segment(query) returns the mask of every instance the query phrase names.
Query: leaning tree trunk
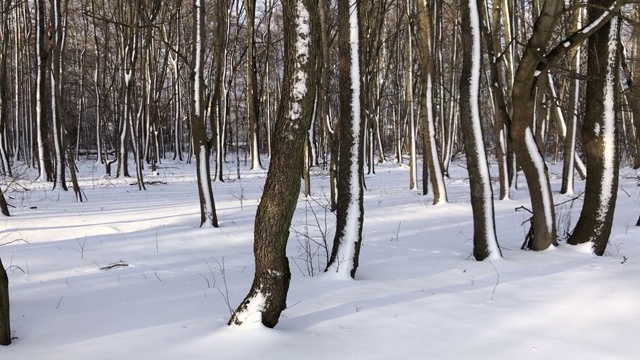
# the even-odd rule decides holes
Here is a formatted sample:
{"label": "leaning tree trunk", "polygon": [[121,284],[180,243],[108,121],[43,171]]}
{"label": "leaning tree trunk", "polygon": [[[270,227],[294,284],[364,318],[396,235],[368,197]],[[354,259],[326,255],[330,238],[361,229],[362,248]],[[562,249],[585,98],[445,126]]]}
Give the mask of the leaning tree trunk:
{"label": "leaning tree trunk", "polygon": [[496,259],[501,257],[501,253],[497,240],[495,225],[493,194],[482,130],[479,105],[480,80],[482,59],[481,54],[480,20],[477,2],[481,2],[486,0],[472,0],[465,4],[466,0],[461,0],[460,6],[462,33],[467,35],[462,37],[463,56],[460,83],[460,119],[464,140],[471,194],[471,202],[474,222],[474,256],[478,262],[488,258]]}
{"label": "leaning tree trunk", "polygon": [[534,108],[537,79],[539,75],[546,76],[538,71],[541,54],[547,47],[547,43],[551,36],[558,17],[562,9],[562,0],[549,0],[544,2],[541,14],[535,21],[534,30],[527,44],[515,75],[515,79],[513,87],[513,111],[511,132],[514,151],[525,175],[530,194],[533,214],[534,235],[527,245],[530,249],[539,251],[557,245],[555,215],[552,196],[547,167],[535,141],[533,130]]}
{"label": "leaning tree trunk", "polygon": [[5,269],[0,258],[0,345],[11,345],[10,315],[9,292],[9,283],[7,274]]}
{"label": "leaning tree trunk", "polygon": [[[582,130],[588,176],[586,180],[584,202],[580,217],[573,232],[567,242],[573,245],[585,243],[592,243],[594,254],[603,255],[610,236],[617,196],[619,165],[618,150],[616,105],[619,59],[617,50],[619,30],[618,18],[614,16],[609,23],[598,30],[590,39],[588,47],[587,73],[590,79],[587,85],[585,116],[583,123]],[[595,6],[589,8],[589,16],[591,20],[598,18],[602,13],[601,9],[611,5],[612,0],[593,0],[589,3]]]}
{"label": "leaning tree trunk", "polygon": [[249,325],[259,323],[272,328],[278,323],[281,313],[286,307],[286,299],[291,276],[288,260],[286,254],[286,246],[289,235],[289,229],[299,195],[304,153],[304,145],[314,110],[315,88],[319,34],[317,0],[283,0],[285,42],[284,47],[285,60],[282,96],[278,110],[272,156],[263,193],[256,215],[254,234],[255,275],[252,287],[229,321],[229,325]]}

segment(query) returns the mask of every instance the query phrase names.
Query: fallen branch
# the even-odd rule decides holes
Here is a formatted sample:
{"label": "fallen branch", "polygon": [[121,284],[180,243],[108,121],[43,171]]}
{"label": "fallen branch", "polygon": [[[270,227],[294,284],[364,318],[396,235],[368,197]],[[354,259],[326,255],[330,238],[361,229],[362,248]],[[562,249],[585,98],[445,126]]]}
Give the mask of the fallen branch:
{"label": "fallen branch", "polygon": [[116,268],[127,267],[130,265],[123,261],[119,261],[119,262],[109,264],[108,266],[98,268],[101,270],[103,270],[107,271]]}

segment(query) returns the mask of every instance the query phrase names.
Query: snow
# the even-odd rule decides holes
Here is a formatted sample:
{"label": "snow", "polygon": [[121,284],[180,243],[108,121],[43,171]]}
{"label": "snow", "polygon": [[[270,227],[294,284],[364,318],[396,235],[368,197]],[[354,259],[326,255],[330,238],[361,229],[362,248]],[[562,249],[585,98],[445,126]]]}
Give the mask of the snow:
{"label": "snow", "polygon": [[[640,283],[636,280],[640,269],[640,228],[635,227],[640,199],[635,170],[622,169],[620,186],[632,196],[619,196],[607,255],[600,258],[565,245],[542,253],[518,250],[526,230],[519,224],[529,216],[513,209],[530,202],[523,178],[512,200],[496,202],[496,223],[505,260],[491,263],[469,260],[473,231],[468,178],[463,162],[454,159],[446,182],[450,203],[432,207],[430,199],[405,189],[408,169],[391,163],[379,164],[377,175],[366,178],[364,242],[356,281],[339,281],[329,277],[310,277],[298,270],[292,260],[301,258],[301,246],[293,232],[287,249],[293,273],[287,307],[276,329],[228,327],[229,309],[223,294],[227,293],[231,308],[238,306],[253,282],[253,221],[265,175],[242,167],[242,181],[214,182],[221,228],[199,228],[199,205],[195,166],[164,160],[159,167],[159,179],[167,183],[147,186],[148,191],[132,191],[131,180],[103,177],[103,167],[85,160],[78,162],[80,181],[89,201],[77,204],[72,193],[50,194],[50,184],[19,182],[31,191],[7,190],[13,217],[0,217],[0,256],[9,273],[14,344],[0,348],[0,359],[14,360],[201,359],[453,359],[637,359],[637,331],[640,325]],[[301,197],[291,226],[302,231],[309,203],[322,215],[322,207]],[[329,187],[328,175],[315,170],[313,185],[318,200]],[[98,268],[122,260],[130,266],[105,271]],[[551,173],[561,173],[561,165],[549,164]],[[574,224],[579,214],[579,202],[572,209]],[[584,190],[584,182],[576,182],[576,194]],[[330,229],[335,221],[330,212],[326,219]],[[318,240],[320,235],[309,226],[311,236]],[[552,178],[553,189],[560,188],[557,178]],[[244,193],[244,207],[240,207],[239,193]],[[558,202],[569,198],[557,194]],[[38,176],[32,169],[29,179]]]}
{"label": "snow", "polygon": [[[435,162],[439,158],[437,151],[435,135],[436,131],[434,125],[435,119],[433,119],[433,110],[429,110],[431,111],[427,111],[430,142],[431,144],[430,149],[431,153],[431,157]],[[444,184],[443,176],[439,164],[434,167],[436,173],[435,176],[440,194],[439,198],[434,201],[434,203],[439,204],[447,202],[446,195],[446,188]],[[429,107],[433,107],[432,90],[432,83],[431,74],[428,74],[427,89],[426,88],[427,103]]]}
{"label": "snow", "polygon": [[477,152],[476,157],[478,161],[483,189],[483,211],[485,215],[485,228],[487,232],[486,236],[489,255],[489,259],[498,259],[501,257],[496,238],[494,222],[490,215],[494,212],[492,195],[491,182],[482,132],[479,104],[475,99],[479,99],[481,64],[482,60],[479,15],[476,1],[469,1],[470,16],[471,22],[471,35],[473,39],[472,48],[472,66],[470,82],[470,96],[471,102],[470,107],[473,126],[473,134]]}
{"label": "snow", "polygon": [[606,17],[610,15],[610,14],[619,4],[619,3],[624,0],[617,0],[609,7],[607,11],[603,12],[601,16],[597,19],[582,29],[581,28],[580,33],[584,33],[584,34],[588,33],[598,26],[604,21]]}
{"label": "snow", "polygon": [[294,82],[292,86],[291,99],[291,107],[289,113],[290,118],[294,120],[300,119],[302,110],[301,102],[307,92],[307,75],[304,69],[308,61],[309,49],[310,42],[309,13],[302,1],[297,1],[296,33],[297,32],[295,47],[295,73]]}
{"label": "snow", "polygon": [[343,278],[349,278],[352,271],[355,254],[355,246],[359,236],[359,232],[361,225],[359,218],[360,214],[359,202],[360,182],[358,170],[358,157],[360,150],[360,143],[359,139],[360,129],[360,78],[359,53],[358,14],[356,4],[356,0],[350,0],[350,6],[351,10],[349,19],[350,33],[349,39],[351,51],[351,67],[350,71],[352,90],[352,134],[354,134],[354,141],[350,151],[351,155],[350,178],[349,182],[351,197],[347,212],[347,216],[343,239],[338,251],[335,262],[326,271],[330,273],[334,273]]}
{"label": "snow", "polygon": [[604,93],[604,111],[602,119],[603,124],[601,129],[602,133],[604,152],[602,180],[602,192],[599,198],[600,201],[598,215],[598,220],[603,221],[609,212],[609,203],[612,197],[612,193],[615,189],[612,181],[614,173],[616,151],[615,136],[615,124],[616,120],[615,109],[615,68],[618,40],[617,27],[618,17],[612,17],[610,24],[608,47],[608,61],[606,73]]}
{"label": "snow", "polygon": [[209,200],[212,196],[207,185],[207,181],[208,177],[206,164],[208,160],[206,147],[203,143],[200,147],[199,152],[200,172],[199,176],[200,176],[205,202],[205,215],[208,222],[213,218],[214,214],[213,205]]}
{"label": "snow", "polygon": [[[262,312],[264,309],[267,297],[262,291],[258,291],[253,297],[249,299],[245,309],[242,311],[236,314],[238,322],[242,325],[243,328],[252,327],[257,327],[262,326]],[[233,327],[240,327],[235,325],[230,325]]]}
{"label": "snow", "polygon": [[528,152],[538,172],[539,185],[541,190],[544,209],[545,211],[545,222],[549,233],[551,232],[552,224],[551,210],[552,202],[546,189],[547,189],[544,179],[547,177],[544,171],[545,164],[541,156],[535,141],[531,128],[528,127],[525,131],[525,144]]}

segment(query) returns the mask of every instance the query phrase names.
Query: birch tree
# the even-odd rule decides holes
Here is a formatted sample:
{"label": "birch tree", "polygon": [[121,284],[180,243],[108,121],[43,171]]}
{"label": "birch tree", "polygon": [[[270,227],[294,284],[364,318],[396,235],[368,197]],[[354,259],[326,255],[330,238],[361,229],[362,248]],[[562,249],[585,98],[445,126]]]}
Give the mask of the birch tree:
{"label": "birch tree", "polygon": [[284,48],[285,60],[283,84],[274,133],[272,156],[262,197],[257,211],[254,232],[254,244],[255,272],[253,284],[248,294],[229,320],[229,325],[248,325],[259,323],[267,327],[273,327],[278,323],[281,313],[286,307],[286,301],[291,275],[285,247],[289,236],[289,230],[299,194],[303,166],[304,146],[312,116],[314,112],[316,68],[319,48],[319,32],[317,0],[282,0],[284,20]]}
{"label": "birch tree", "polygon": [[[617,124],[617,112],[615,107],[618,93],[619,56],[618,47],[619,25],[618,17],[613,17],[609,22],[601,27],[589,40],[588,48],[587,73],[590,78],[586,90],[586,108],[581,132],[583,138],[588,176],[586,180],[584,202],[580,217],[573,232],[567,241],[571,245],[591,243],[595,255],[603,255],[610,236],[617,196],[619,171]],[[602,9],[613,5],[613,0],[591,0],[587,15],[592,22],[604,15]]]}
{"label": "birch tree", "polygon": [[338,47],[340,60],[339,67],[339,93],[340,117],[339,121],[340,135],[337,184],[338,195],[336,215],[337,219],[335,236],[332,251],[326,271],[337,273],[345,277],[349,276],[354,278],[359,264],[359,254],[362,242],[362,235],[364,211],[363,206],[363,158],[362,145],[364,129],[361,125],[360,59],[359,54],[359,22],[360,2],[356,0],[342,1],[338,2],[338,12],[349,16],[342,16],[338,21]]}
{"label": "birch tree", "polygon": [[464,137],[464,141],[471,194],[471,202],[473,213],[474,233],[473,238],[474,248],[473,253],[476,260],[481,261],[485,259],[496,259],[501,257],[501,252],[497,240],[494,212],[493,195],[489,170],[483,138],[479,104],[479,95],[481,75],[481,33],[479,8],[485,0],[469,1],[467,5],[463,0],[459,3],[461,16],[462,34],[467,34],[462,37],[463,62],[460,83],[460,119]]}

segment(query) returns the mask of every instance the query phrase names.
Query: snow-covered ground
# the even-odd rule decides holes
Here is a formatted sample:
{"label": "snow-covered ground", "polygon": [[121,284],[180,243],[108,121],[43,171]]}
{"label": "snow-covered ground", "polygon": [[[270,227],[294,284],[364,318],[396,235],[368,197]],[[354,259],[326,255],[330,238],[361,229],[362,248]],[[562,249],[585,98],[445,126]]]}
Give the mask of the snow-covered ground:
{"label": "snow-covered ground", "polygon": [[[638,359],[640,352],[636,346],[640,332],[640,228],[634,226],[640,212],[640,193],[635,170],[623,169],[613,231],[606,256],[597,258],[584,249],[565,246],[539,253],[520,250],[526,228],[520,225],[529,215],[513,210],[529,201],[523,178],[511,201],[496,201],[496,224],[504,260],[476,262],[472,259],[472,220],[467,177],[462,162],[453,163],[446,183],[450,204],[431,206],[432,198],[409,190],[408,168],[392,164],[378,165],[376,175],[366,177],[364,243],[356,281],[347,281],[317,274],[326,260],[324,251],[306,237],[322,243],[321,228],[331,242],[334,217],[327,209],[328,178],[318,171],[312,180],[313,200],[299,199],[288,250],[293,274],[287,308],[276,329],[226,327],[231,308],[235,308],[248,292],[253,278],[252,232],[254,216],[266,173],[243,170],[241,180],[236,180],[234,168],[227,182],[213,184],[221,228],[201,228],[194,166],[164,161],[157,177],[146,176],[148,191],[138,191],[133,179],[121,180],[103,177],[103,168],[87,163],[81,164],[81,184],[88,199],[85,203],[74,203],[72,193],[52,192],[49,185],[24,182],[8,191],[13,217],[0,217],[0,255],[9,273],[14,344],[0,348],[0,360],[43,359],[79,360],[92,359],[554,359]],[[558,194],[560,165],[550,165],[556,203],[568,199]],[[557,208],[561,231],[570,211],[568,203]],[[574,225],[582,202],[578,199],[572,209]],[[578,181],[576,194],[585,184]]]}

